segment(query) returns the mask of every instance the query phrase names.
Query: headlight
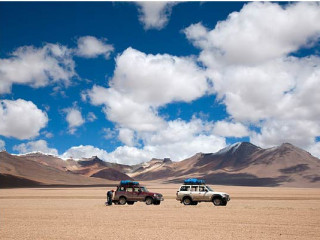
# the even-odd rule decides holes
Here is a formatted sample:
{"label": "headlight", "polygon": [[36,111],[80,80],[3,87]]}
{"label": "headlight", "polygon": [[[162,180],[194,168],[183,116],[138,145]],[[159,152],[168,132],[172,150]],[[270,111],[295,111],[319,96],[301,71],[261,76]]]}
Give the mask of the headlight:
{"label": "headlight", "polygon": [[162,199],[162,195],[160,194],[154,194],[153,196],[156,198],[160,199],[161,197]]}

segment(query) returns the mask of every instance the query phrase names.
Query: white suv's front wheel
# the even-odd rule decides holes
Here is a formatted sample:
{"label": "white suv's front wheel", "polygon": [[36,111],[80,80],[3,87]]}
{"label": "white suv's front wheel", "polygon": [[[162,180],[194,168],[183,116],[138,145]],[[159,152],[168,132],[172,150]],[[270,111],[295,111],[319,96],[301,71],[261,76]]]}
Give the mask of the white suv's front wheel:
{"label": "white suv's front wheel", "polygon": [[213,204],[216,206],[220,206],[222,203],[222,199],[218,197],[215,197],[213,200]]}

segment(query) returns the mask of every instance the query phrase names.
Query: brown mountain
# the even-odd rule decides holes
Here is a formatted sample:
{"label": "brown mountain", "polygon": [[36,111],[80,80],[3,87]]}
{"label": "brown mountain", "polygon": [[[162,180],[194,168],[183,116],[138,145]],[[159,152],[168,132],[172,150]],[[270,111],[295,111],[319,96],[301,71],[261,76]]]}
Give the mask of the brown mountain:
{"label": "brown mountain", "polygon": [[243,185],[248,186],[281,186],[304,187],[320,187],[320,160],[309,153],[288,143],[283,144],[280,146],[267,149],[263,149],[247,142],[242,142],[231,145],[215,153],[199,153],[180,162],[173,162],[169,159],[153,159],[147,162],[131,166],[105,162],[95,156],[77,161],[71,159],[65,160],[52,156],[39,153],[33,153],[20,156],[11,155],[6,152],[0,152],[0,186],[22,186],[45,185],[97,185],[125,179],[146,180],[155,180],[167,183],[181,183],[185,178],[196,177],[204,179],[211,184]]}
{"label": "brown mountain", "polygon": [[90,177],[102,178],[103,179],[114,180],[116,181],[125,179],[128,180],[134,180],[123,172],[130,171],[131,167],[126,165],[111,163],[103,161],[96,156],[91,157],[93,158],[82,159],[84,160],[79,160],[77,163],[78,165],[76,169],[71,170],[72,172]]}
{"label": "brown mountain", "polygon": [[[41,160],[34,161],[38,158],[33,155],[32,160],[29,159],[24,156],[20,157],[18,156],[12,155],[4,151],[0,152],[0,187],[17,187],[49,185],[71,185],[75,186],[82,185],[104,185],[112,183],[112,182],[97,178],[92,178],[80,175],[67,170],[61,170],[63,167],[63,163],[61,163],[59,159],[54,159],[51,157],[38,156]],[[54,165],[59,167],[54,167],[46,163],[49,159],[53,160]]]}
{"label": "brown mountain", "polygon": [[132,180],[132,178],[126,175],[124,172],[131,171],[131,166],[113,163],[103,161],[96,156],[89,158],[83,158],[82,160],[76,161],[72,159],[64,160],[57,157],[51,155],[47,155],[40,153],[29,153],[31,154],[21,155],[16,157],[34,161],[50,167],[58,169],[65,172],[69,172],[90,177],[100,178],[110,180],[120,180],[125,179]]}
{"label": "brown mountain", "polygon": [[223,149],[216,153],[211,153],[207,154],[199,153],[183,161],[170,164],[164,164],[155,168],[145,169],[144,171],[131,174],[136,180],[159,180],[169,182],[180,182],[184,179],[190,177],[197,177],[205,179],[208,183],[215,184],[241,185],[254,186],[282,186],[305,187],[320,187],[320,160],[314,157],[309,153],[288,143],[282,144],[281,146],[267,149],[260,148],[250,143],[244,142],[234,144]]}
{"label": "brown mountain", "polygon": [[[132,168],[130,173],[128,173],[130,176],[135,178],[136,176],[140,176],[140,178],[145,174],[143,173],[147,173],[147,176],[151,171],[153,174],[153,178],[156,178],[155,173],[162,170],[167,166],[172,164],[173,162],[168,158],[162,159],[158,159],[154,158],[149,161],[141,164],[135,165]],[[161,176],[163,174],[160,174],[160,178]]]}
{"label": "brown mountain", "polygon": [[69,171],[78,169],[80,166],[77,161],[71,160],[73,159],[66,160],[50,155],[43,154],[38,152],[34,153],[30,153],[23,155],[15,156],[22,159],[24,159],[31,160],[42,164],[48,166],[59,169],[60,170],[65,171],[69,170]]}

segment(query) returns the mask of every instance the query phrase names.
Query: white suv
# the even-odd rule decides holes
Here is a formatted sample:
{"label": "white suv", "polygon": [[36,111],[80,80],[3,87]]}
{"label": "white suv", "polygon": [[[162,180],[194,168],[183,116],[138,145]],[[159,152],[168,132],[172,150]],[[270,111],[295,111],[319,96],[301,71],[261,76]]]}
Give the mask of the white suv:
{"label": "white suv", "polygon": [[199,201],[200,202],[212,202],[216,206],[226,206],[228,201],[230,201],[230,196],[226,193],[220,192],[216,192],[208,186],[203,184],[185,184],[180,187],[176,194],[176,199],[185,205],[197,205]]}

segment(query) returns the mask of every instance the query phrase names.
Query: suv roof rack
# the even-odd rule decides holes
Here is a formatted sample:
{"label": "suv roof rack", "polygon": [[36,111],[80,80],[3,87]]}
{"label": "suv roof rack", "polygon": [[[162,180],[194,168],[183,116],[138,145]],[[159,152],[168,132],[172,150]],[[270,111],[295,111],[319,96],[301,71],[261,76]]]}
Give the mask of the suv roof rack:
{"label": "suv roof rack", "polygon": [[184,179],[184,184],[187,185],[204,185],[205,183],[205,181],[201,179],[194,178],[190,178],[185,180]]}
{"label": "suv roof rack", "polygon": [[120,183],[120,185],[139,185],[139,182],[135,181],[127,180],[121,180]]}

